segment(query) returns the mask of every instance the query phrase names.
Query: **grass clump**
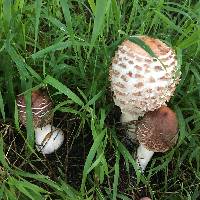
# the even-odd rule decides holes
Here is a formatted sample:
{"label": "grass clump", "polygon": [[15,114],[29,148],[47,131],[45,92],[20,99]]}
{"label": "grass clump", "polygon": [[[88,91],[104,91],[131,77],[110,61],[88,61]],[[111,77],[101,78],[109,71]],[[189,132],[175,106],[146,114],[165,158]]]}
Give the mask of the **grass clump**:
{"label": "grass clump", "polygon": [[[200,94],[200,86],[199,49],[200,35],[199,23],[200,17],[200,5],[198,1],[187,0],[179,1],[152,0],[148,1],[138,0],[129,1],[125,0],[82,0],[68,1],[62,0],[44,1],[40,0],[32,1],[21,1],[1,0],[0,5],[0,108],[2,118],[0,122],[1,127],[0,150],[0,180],[1,184],[0,195],[2,199],[113,199],[137,199],[143,195],[148,195],[155,199],[190,199],[194,200],[199,198],[200,163],[199,159],[200,147],[199,132],[200,106],[199,102]],[[120,112],[114,106],[109,88],[108,71],[112,56],[122,38],[139,34],[144,34],[161,39],[172,46],[176,51],[182,74],[182,78],[174,96],[170,101],[170,105],[176,112],[179,120],[180,132],[178,143],[174,149],[163,155],[156,154],[143,176],[136,168],[135,161],[131,155],[132,151],[121,141],[124,131],[119,125]],[[28,96],[31,90],[45,87],[54,101],[55,122],[65,131],[66,138],[63,146],[53,155],[43,156],[35,152],[27,154],[27,146],[33,147],[34,143],[32,124],[27,124],[27,130],[19,125],[15,103],[16,95],[23,92]]]}

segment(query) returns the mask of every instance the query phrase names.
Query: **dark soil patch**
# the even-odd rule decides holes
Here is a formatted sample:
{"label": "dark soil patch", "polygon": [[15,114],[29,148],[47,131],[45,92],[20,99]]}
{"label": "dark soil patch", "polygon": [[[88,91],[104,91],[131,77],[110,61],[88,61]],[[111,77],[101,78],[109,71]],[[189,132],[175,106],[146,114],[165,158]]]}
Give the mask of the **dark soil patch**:
{"label": "dark soil patch", "polygon": [[[87,135],[83,134],[83,129],[79,128],[80,124],[80,120],[70,115],[65,114],[62,118],[56,117],[53,124],[57,124],[64,120],[61,127],[65,134],[65,139],[63,144],[56,152],[49,155],[44,156],[40,153],[38,153],[38,156],[33,154],[31,156],[27,156],[25,144],[23,137],[15,130],[11,123],[2,124],[3,136],[5,149],[4,149],[6,156],[7,161],[12,165],[23,170],[27,172],[33,173],[37,172],[49,176],[52,180],[56,180],[59,178],[63,179],[72,186],[77,189],[79,189],[81,183],[82,177],[82,173],[85,160],[92,143],[91,135],[89,131]],[[22,131],[27,132],[23,126]]]}

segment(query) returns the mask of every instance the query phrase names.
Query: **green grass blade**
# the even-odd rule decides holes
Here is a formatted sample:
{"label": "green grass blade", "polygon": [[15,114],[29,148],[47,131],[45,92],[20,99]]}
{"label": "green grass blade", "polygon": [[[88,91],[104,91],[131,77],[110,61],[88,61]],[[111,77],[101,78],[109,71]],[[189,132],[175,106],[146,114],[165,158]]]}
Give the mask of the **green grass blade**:
{"label": "green grass blade", "polygon": [[50,46],[39,51],[31,55],[32,58],[34,59],[39,58],[44,56],[48,53],[53,52],[57,50],[61,50],[71,47],[72,43],[69,41],[65,42],[59,42]]}
{"label": "green grass blade", "polygon": [[173,29],[179,33],[180,33],[186,36],[186,35],[180,27],[174,23],[173,22],[172,20],[171,20],[162,13],[156,10],[153,11],[157,14],[157,15],[165,24],[170,26],[171,29]]}
{"label": "green grass blade", "polygon": [[111,0],[112,4],[112,8],[114,17],[114,22],[117,29],[120,29],[120,18],[121,16],[120,7],[117,2],[116,0]]}
{"label": "green grass blade", "polygon": [[21,56],[17,54],[17,53],[13,47],[9,45],[8,47],[7,45],[7,49],[6,47],[8,53],[13,61],[15,62],[21,78],[24,80],[28,79],[32,79],[31,78],[27,70],[24,65],[25,65]]}
{"label": "green grass blade", "polygon": [[80,46],[91,46],[88,43],[84,42],[75,41],[72,43],[71,41],[67,41],[65,42],[58,42],[50,46],[35,53],[30,56],[34,59],[39,58],[40,58],[44,56],[48,53],[54,52],[58,50],[62,50],[68,48],[69,48],[73,45],[71,44],[75,45]]}
{"label": "green grass blade", "polygon": [[88,2],[93,13],[95,13],[96,9],[96,6],[94,0],[88,0]]}
{"label": "green grass blade", "polygon": [[89,50],[88,57],[90,54],[92,49],[97,38],[100,34],[102,31],[105,17],[106,11],[107,0],[97,0],[96,3],[96,7],[94,23],[93,32],[92,31],[91,45],[92,45]]}
{"label": "green grass blade", "polygon": [[100,129],[103,129],[104,127],[105,120],[106,118],[105,109],[101,109],[100,112],[101,110],[100,114],[101,113],[100,117],[101,115],[100,119],[99,124]]}
{"label": "green grass blade", "polygon": [[90,150],[86,160],[85,163],[83,172],[83,176],[82,180],[81,189],[82,194],[84,193],[84,189],[86,180],[88,174],[87,173],[91,166],[94,158],[97,152],[99,147],[102,143],[102,141],[105,135],[105,134],[104,130],[102,133],[97,136],[94,140],[94,142]]}
{"label": "green grass blade", "polygon": [[191,46],[191,45],[198,44],[200,41],[200,29],[198,30],[193,33],[189,37],[187,36],[185,40],[182,41],[178,44],[177,44],[179,48],[184,49],[185,49]]}
{"label": "green grass blade", "polygon": [[131,164],[135,170],[137,178],[137,183],[139,183],[141,179],[142,180],[144,181],[139,168],[136,162],[133,158],[132,156],[126,148],[118,139],[116,136],[116,135],[113,134],[113,136],[115,140],[118,151],[122,154],[126,161],[127,159]]}
{"label": "green grass blade", "polygon": [[24,6],[26,6],[25,2],[26,4],[25,0],[15,0],[15,2],[14,6],[15,10],[19,11],[20,10],[21,11],[22,10]]}
{"label": "green grass blade", "polygon": [[3,3],[3,12],[4,20],[6,25],[10,25],[11,17],[12,19],[12,12],[11,11],[12,7],[11,9],[12,1],[10,0],[4,0]]}
{"label": "green grass blade", "polygon": [[1,113],[4,121],[5,123],[5,116],[4,103],[1,91],[0,89],[0,107]]}
{"label": "green grass blade", "polygon": [[61,30],[65,31],[67,34],[67,30],[68,31],[66,26],[60,21],[56,18],[51,16],[46,15],[48,16],[46,16],[45,14],[45,18],[48,20],[55,26]]}
{"label": "green grass blade", "polygon": [[117,199],[117,190],[119,178],[119,163],[120,155],[118,151],[116,151],[116,160],[114,168],[115,170],[114,178],[113,187],[113,195],[112,199],[115,200]]}
{"label": "green grass blade", "polygon": [[9,169],[8,163],[6,161],[4,151],[4,142],[2,136],[3,135],[0,129],[0,163],[7,169]]}
{"label": "green grass blade", "polygon": [[[73,101],[69,100],[65,100],[67,101],[64,101],[58,104],[54,107],[53,112],[54,112],[64,106],[69,104],[69,105],[73,103]],[[60,94],[60,93],[59,92],[59,94]],[[52,94],[52,96],[53,96],[53,95]]]}
{"label": "green grass blade", "polygon": [[5,190],[5,183],[1,183],[0,194],[0,199],[3,199],[4,194]]}
{"label": "green grass blade", "polygon": [[8,188],[8,190],[6,187],[5,191],[6,199],[10,200],[14,200],[18,199],[17,195],[13,192],[14,191],[10,189],[12,188]]}
{"label": "green grass blade", "polygon": [[20,132],[19,118],[19,112],[16,101],[15,102],[15,109],[14,116],[15,126],[18,132]]}
{"label": "green grass blade", "polygon": [[73,199],[80,200],[82,199],[80,193],[81,192],[79,192],[69,185],[65,183],[65,182],[61,180],[60,183],[61,181],[61,187],[63,190],[69,197],[70,198],[73,200]]}
{"label": "green grass blade", "polygon": [[102,95],[103,93],[103,91],[100,91],[99,93],[95,95],[92,99],[89,100],[85,106],[86,107],[87,107],[94,104]]}
{"label": "green grass blade", "polygon": [[9,48],[8,46],[7,50],[12,59],[16,64],[18,70],[20,74],[20,77],[24,80],[28,79],[30,80],[33,78],[29,75],[28,70],[30,73],[30,74],[38,80],[41,81],[41,78],[38,73],[35,72],[31,67],[27,65],[21,55],[18,54],[13,47],[9,45]]}
{"label": "green grass blade", "polygon": [[93,161],[93,163],[87,171],[86,174],[89,174],[93,169],[99,165],[99,163],[103,162],[102,161],[103,155],[103,153],[99,155],[99,156],[95,161],[94,163]]}
{"label": "green grass blade", "polygon": [[[24,182],[20,182],[18,181],[13,177],[9,177],[8,184],[14,186],[22,193],[27,197],[31,199],[32,200],[36,200],[36,198],[31,194],[29,190],[26,189],[29,189],[24,187]],[[42,198],[41,196],[40,200]]]}
{"label": "green grass blade", "polygon": [[190,15],[191,13],[190,12],[188,13],[183,10],[187,10],[186,9],[185,7],[176,8],[171,6],[166,6],[164,7],[168,12],[172,12],[171,11],[178,13],[176,14],[181,14],[191,20],[192,20],[192,16]]}
{"label": "green grass blade", "polygon": [[24,179],[19,181],[18,179],[17,183],[21,185],[21,186],[25,188],[29,188],[29,189],[34,191],[35,192],[39,194],[40,193],[47,193],[47,191],[41,187],[38,186],[27,181],[27,180]]}
{"label": "green grass blade", "polygon": [[54,78],[49,75],[44,79],[44,83],[49,84],[60,91],[62,93],[68,96],[68,98],[69,98],[79,105],[84,105],[84,104],[80,98],[68,88],[60,82]]}
{"label": "green grass blade", "polygon": [[1,64],[7,66],[4,69],[4,76],[5,80],[8,80],[5,83],[5,87],[7,90],[6,94],[5,92],[5,97],[7,101],[6,102],[8,106],[9,104],[8,111],[9,111],[8,114],[10,113],[13,114],[14,106],[15,95],[14,86],[15,82],[13,78],[15,75],[15,71],[12,65],[13,65],[11,60],[10,59],[9,55],[7,56],[6,57],[5,62],[1,62]]}
{"label": "green grass blade", "polygon": [[130,33],[129,32],[132,27],[132,23],[133,25],[136,19],[137,19],[136,16],[137,12],[140,8],[140,6],[138,4],[138,0],[133,0],[132,3],[132,8],[127,24],[126,33]]}
{"label": "green grass blade", "polygon": [[34,131],[33,122],[31,101],[32,92],[30,91],[25,94],[26,110],[26,123],[27,137],[27,141],[29,146],[33,148],[35,143],[35,138]]}
{"label": "green grass blade", "polygon": [[187,135],[186,128],[185,120],[182,113],[180,108],[177,106],[175,106],[175,110],[178,118],[179,124],[180,135],[179,136],[178,146],[181,145],[184,140],[184,139]]}
{"label": "green grass blade", "polygon": [[14,173],[15,174],[18,176],[23,177],[31,178],[33,179],[49,185],[52,189],[59,191],[62,191],[62,189],[61,189],[59,184],[55,182],[48,178],[50,177],[38,174],[29,173],[21,170],[15,170]]}
{"label": "green grass blade", "polygon": [[66,24],[69,35],[70,35],[71,41],[75,40],[74,39],[75,34],[74,33],[72,23],[71,16],[69,8],[69,1],[67,0],[60,0],[60,1],[62,8]]}
{"label": "green grass blade", "polygon": [[81,115],[82,113],[74,109],[66,107],[62,107],[56,110],[67,113],[71,113],[77,115]]}
{"label": "green grass blade", "polygon": [[34,43],[35,41],[34,50],[34,54],[36,51],[36,47],[38,38],[39,24],[40,17],[41,13],[42,0],[36,0],[35,3],[35,38]]}

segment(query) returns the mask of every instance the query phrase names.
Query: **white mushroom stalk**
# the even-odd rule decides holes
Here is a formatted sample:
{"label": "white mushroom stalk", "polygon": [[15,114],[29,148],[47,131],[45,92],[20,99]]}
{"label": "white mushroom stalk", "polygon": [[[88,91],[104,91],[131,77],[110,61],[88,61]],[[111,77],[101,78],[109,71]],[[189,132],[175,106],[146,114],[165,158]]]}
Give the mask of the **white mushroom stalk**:
{"label": "white mushroom stalk", "polygon": [[[52,153],[58,149],[62,144],[64,139],[64,135],[62,131],[63,130],[57,129],[51,125],[53,117],[53,114],[51,113],[52,107],[52,103],[48,95],[43,92],[39,90],[32,92],[31,100],[32,102],[32,110],[33,122],[35,133],[36,148],[42,153],[44,154],[48,154]],[[26,126],[26,107],[25,100],[24,96],[20,95],[17,98],[17,104],[19,111],[19,118],[22,124]]]}
{"label": "white mushroom stalk", "polygon": [[146,168],[147,165],[151,159],[154,153],[154,151],[149,151],[151,150],[146,149],[144,145],[140,144],[137,150],[137,163],[139,166],[142,172],[144,172]]}
{"label": "white mushroom stalk", "polygon": [[115,56],[113,57],[109,75],[110,75],[111,89],[114,94],[113,96],[115,104],[121,108],[122,115],[121,118],[121,122],[131,124],[127,127],[129,128],[128,135],[134,140],[136,139],[135,130],[135,124],[131,122],[139,119],[138,118],[143,116],[146,112],[155,110],[164,105],[169,101],[175,90],[176,85],[179,81],[180,76],[180,72],[177,66],[177,62],[176,57],[174,50],[161,41],[157,39],[151,38],[147,36],[138,36],[138,38],[148,45],[157,57],[157,58],[150,55],[142,48],[138,45],[128,40],[126,40],[119,46],[117,51],[115,52]]}
{"label": "white mushroom stalk", "polygon": [[155,111],[151,111],[145,114],[143,118],[137,125],[136,131],[137,137],[138,140],[140,144],[137,150],[137,162],[142,172],[144,172],[148,163],[155,152],[164,152],[168,150],[173,147],[176,143],[178,136],[178,121],[176,117],[176,114],[169,108],[165,106],[163,106]]}

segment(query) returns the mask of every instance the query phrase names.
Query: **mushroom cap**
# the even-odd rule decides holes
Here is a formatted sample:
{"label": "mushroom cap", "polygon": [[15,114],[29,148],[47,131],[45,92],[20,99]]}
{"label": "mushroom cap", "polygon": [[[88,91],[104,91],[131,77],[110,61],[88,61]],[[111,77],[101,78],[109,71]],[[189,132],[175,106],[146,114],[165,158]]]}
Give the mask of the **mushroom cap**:
{"label": "mushroom cap", "polygon": [[144,144],[145,148],[151,151],[158,152],[164,152],[168,150],[174,145],[175,145],[178,137],[178,121],[175,112],[174,112],[169,108],[165,106],[162,106],[162,107],[156,110],[147,112],[144,116],[143,119],[138,122],[136,129],[137,138],[140,144]]}
{"label": "mushroom cap", "polygon": [[[34,127],[40,127],[44,126],[52,121],[52,117],[53,117],[52,113],[50,112],[52,108],[52,102],[49,97],[44,91],[38,90],[32,92],[31,101],[32,111],[33,119],[33,123]],[[24,125],[26,125],[26,108],[25,99],[24,95],[18,95],[17,98],[17,104],[19,111],[19,116],[20,122]]]}
{"label": "mushroom cap", "polygon": [[180,72],[177,66],[177,62],[176,57],[174,50],[169,47],[164,43],[158,39],[156,39],[146,36],[136,36],[141,40],[148,46],[149,46],[154,53],[158,58],[158,59],[150,55],[142,48],[138,45],[126,39],[118,48],[113,58],[109,73],[110,77],[111,85],[111,89],[114,93],[113,97],[116,105],[118,105],[121,109],[122,113],[135,114],[133,115],[143,116],[146,112],[155,110],[164,105],[169,101],[175,90],[175,86],[179,81],[180,76]]}

